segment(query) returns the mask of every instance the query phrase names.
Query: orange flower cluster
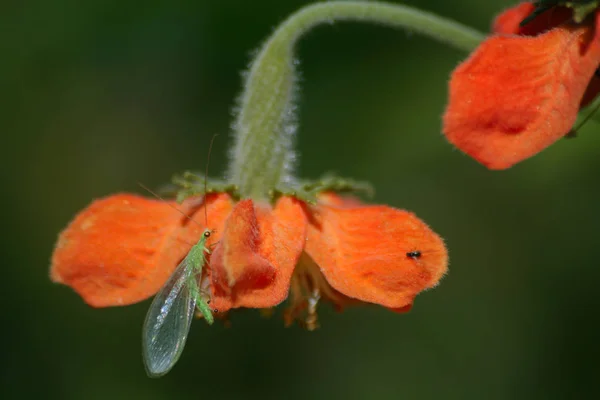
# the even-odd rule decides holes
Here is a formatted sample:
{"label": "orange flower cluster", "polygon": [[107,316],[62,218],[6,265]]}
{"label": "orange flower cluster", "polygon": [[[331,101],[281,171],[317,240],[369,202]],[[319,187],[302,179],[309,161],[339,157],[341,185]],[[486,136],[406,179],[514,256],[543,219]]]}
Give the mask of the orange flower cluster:
{"label": "orange flower cluster", "polygon": [[268,308],[276,306],[290,296],[290,307],[287,317],[289,323],[310,308],[310,299],[326,298],[339,306],[358,301],[378,304],[394,310],[407,311],[418,293],[436,285],[447,269],[447,252],[441,238],[412,213],[383,206],[369,206],[329,193],[321,194],[315,207],[292,197],[283,196],[272,204],[245,199],[237,202],[228,194],[221,193],[187,199],[181,208],[194,219],[195,223],[174,210],[175,202],[155,200],[128,194],[116,195],[96,201],[80,213],[60,235],[52,260],[51,276],[54,281],[69,285],[89,304],[95,307],[126,305],[144,300],[157,292],[203,232],[205,206],[210,226],[216,232],[211,236],[213,249],[201,280],[201,286],[209,288],[212,306],[221,314],[233,308]]}
{"label": "orange flower cluster", "polygon": [[[600,80],[596,73],[600,63],[600,31],[598,27],[599,13],[595,10],[580,23],[573,22],[573,9],[559,6],[536,16],[532,15],[537,7],[531,2],[524,2],[506,11],[497,18],[493,25],[494,34],[482,43],[469,58],[456,68],[452,75],[449,87],[449,102],[443,120],[443,131],[451,143],[490,169],[504,169],[534,155],[569,133],[576,119],[579,109],[594,99],[600,90]],[[533,17],[529,23],[521,24],[528,17]]]}

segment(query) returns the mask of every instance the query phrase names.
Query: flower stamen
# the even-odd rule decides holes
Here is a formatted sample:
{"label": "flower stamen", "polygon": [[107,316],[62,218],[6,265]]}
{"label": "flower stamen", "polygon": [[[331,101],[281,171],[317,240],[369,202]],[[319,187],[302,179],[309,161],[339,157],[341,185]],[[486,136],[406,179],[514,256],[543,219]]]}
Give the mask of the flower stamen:
{"label": "flower stamen", "polygon": [[308,298],[308,314],[305,321],[306,330],[311,331],[316,330],[319,326],[318,322],[318,318],[316,310],[317,308],[318,302],[320,299],[320,292],[318,288],[314,288],[312,294]]}
{"label": "flower stamen", "polygon": [[319,328],[317,308],[319,301],[323,298],[333,303],[336,311],[341,311],[345,305],[355,303],[356,301],[342,294],[336,290],[328,283],[317,264],[305,253],[303,253],[292,276],[290,286],[290,294],[288,299],[289,305],[284,314],[285,327],[291,326],[296,321],[307,330],[312,331]]}

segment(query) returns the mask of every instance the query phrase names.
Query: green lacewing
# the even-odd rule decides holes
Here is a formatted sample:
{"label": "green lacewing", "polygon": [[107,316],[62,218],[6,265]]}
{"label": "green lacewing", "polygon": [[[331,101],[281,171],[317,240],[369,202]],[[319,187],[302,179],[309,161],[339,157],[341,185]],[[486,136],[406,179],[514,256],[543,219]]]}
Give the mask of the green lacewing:
{"label": "green lacewing", "polygon": [[199,240],[191,249],[185,258],[177,267],[172,275],[154,298],[146,316],[143,329],[143,357],[147,373],[151,377],[159,377],[168,373],[178,360],[183,351],[191,325],[195,309],[199,310],[209,324],[213,324],[214,318],[207,301],[202,295],[198,281],[201,276],[203,267],[206,263],[206,254],[210,254],[210,250],[206,247],[206,243],[211,234],[210,230],[206,229]]}
{"label": "green lacewing", "polygon": [[[200,312],[210,326],[215,321],[207,300],[203,295],[199,282],[202,276],[202,270],[207,261],[205,256],[211,253],[206,243],[213,231],[205,229],[199,240],[190,250],[161,289],[154,298],[148,311],[144,322],[142,334],[142,350],[144,363],[147,374],[152,378],[163,376],[171,370],[182,354],[189,332],[196,307]],[[208,163],[214,140],[218,135],[214,135],[211,140],[207,159],[206,176],[208,175]],[[207,209],[205,205],[205,219],[208,225]],[[180,210],[176,210],[192,221],[192,219]],[[157,194],[141,185],[147,190],[159,198]],[[205,180],[205,195],[207,192],[207,184]]]}

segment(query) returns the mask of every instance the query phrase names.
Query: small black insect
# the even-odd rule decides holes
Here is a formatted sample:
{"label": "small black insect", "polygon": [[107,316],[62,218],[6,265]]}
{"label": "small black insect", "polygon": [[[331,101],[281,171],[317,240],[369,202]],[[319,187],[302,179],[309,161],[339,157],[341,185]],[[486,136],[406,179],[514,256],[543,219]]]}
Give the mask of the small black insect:
{"label": "small black insect", "polygon": [[419,259],[421,256],[422,255],[420,251],[409,251],[411,252],[407,252],[406,255],[407,257],[415,260]]}

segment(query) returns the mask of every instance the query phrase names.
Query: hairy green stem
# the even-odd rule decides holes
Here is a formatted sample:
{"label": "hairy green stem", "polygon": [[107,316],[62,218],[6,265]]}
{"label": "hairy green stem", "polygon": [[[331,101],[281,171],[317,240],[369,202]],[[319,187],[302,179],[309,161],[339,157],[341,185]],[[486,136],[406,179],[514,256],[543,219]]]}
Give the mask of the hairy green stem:
{"label": "hairy green stem", "polygon": [[293,14],[281,24],[264,44],[254,59],[246,76],[244,89],[239,99],[237,114],[233,127],[234,141],[228,174],[230,182],[237,185],[243,198],[266,199],[271,189],[294,182],[293,172],[295,157],[293,147],[297,124],[296,100],[297,96],[297,80],[295,69],[294,46],[302,35],[317,25],[345,20],[380,24],[386,26],[403,28],[425,35],[461,50],[471,51],[483,40],[484,35],[470,28],[453,21],[408,6],[375,2],[351,1],[334,1],[306,6]]}

